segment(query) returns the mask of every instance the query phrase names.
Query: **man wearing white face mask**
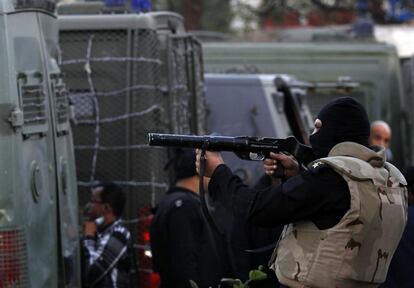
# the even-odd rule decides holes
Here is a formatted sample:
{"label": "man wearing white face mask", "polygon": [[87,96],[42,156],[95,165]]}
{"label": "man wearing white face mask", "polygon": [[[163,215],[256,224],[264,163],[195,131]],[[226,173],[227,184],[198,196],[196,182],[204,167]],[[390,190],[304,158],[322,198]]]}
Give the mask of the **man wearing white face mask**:
{"label": "man wearing white face mask", "polygon": [[125,203],[125,197],[120,187],[112,183],[103,183],[95,186],[92,190],[87,213],[89,221],[84,222],[83,255],[84,261],[84,283],[86,287],[117,287],[121,288],[134,287],[136,274],[136,265],[131,240],[131,236],[128,230],[122,223],[121,217]]}

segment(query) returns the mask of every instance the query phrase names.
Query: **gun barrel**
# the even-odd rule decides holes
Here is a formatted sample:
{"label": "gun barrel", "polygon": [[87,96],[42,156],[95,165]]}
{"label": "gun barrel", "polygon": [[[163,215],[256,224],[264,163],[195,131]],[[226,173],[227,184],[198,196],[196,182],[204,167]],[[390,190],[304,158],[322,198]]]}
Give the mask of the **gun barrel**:
{"label": "gun barrel", "polygon": [[257,153],[262,156],[269,157],[270,152],[286,152],[294,156],[299,162],[307,164],[315,159],[311,148],[300,143],[292,136],[285,139],[250,137],[242,136],[238,137],[222,136],[197,136],[172,134],[148,133],[148,145],[153,146],[178,147],[193,148],[198,148],[215,151],[231,151],[241,158],[247,160],[257,160],[257,158],[251,158],[250,153]]}
{"label": "gun barrel", "polygon": [[221,136],[198,136],[186,135],[168,134],[152,133],[148,133],[148,144],[151,146],[181,147],[192,148],[202,148],[207,150],[220,151],[244,151],[248,146],[247,140],[242,138]]}

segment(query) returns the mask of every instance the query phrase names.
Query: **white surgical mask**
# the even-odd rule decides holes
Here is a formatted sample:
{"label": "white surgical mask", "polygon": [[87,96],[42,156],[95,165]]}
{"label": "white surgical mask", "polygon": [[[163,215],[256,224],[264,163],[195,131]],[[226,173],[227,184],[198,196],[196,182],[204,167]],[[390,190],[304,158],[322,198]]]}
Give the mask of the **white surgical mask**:
{"label": "white surgical mask", "polygon": [[97,226],[102,226],[104,223],[104,217],[102,216],[97,218],[96,217],[95,222]]}

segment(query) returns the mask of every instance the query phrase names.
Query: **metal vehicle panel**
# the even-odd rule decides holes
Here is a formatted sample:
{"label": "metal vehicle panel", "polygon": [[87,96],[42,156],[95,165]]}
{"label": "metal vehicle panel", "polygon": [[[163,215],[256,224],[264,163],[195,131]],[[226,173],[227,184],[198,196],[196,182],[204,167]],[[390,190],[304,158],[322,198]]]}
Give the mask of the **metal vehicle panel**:
{"label": "metal vehicle panel", "polygon": [[[17,156],[12,163],[20,163],[13,172],[15,187],[20,195],[16,195],[16,208],[24,206],[22,217],[17,225],[25,230],[27,239],[28,255],[29,283],[36,283],[41,287],[53,287],[57,285],[57,267],[57,236],[56,229],[57,221],[56,217],[57,213],[55,189],[53,131],[51,124],[51,111],[47,103],[49,96],[46,91],[47,77],[43,64],[42,45],[37,13],[15,13],[7,15],[7,24],[15,29],[8,29],[8,52],[14,51],[13,63],[9,73],[10,80],[14,87],[10,89],[11,101],[15,108],[16,117],[22,117],[23,121],[12,125],[16,127],[16,133],[12,136],[14,149]],[[37,25],[23,26],[19,24],[26,21]],[[37,269],[36,273],[31,269]]]}
{"label": "metal vehicle panel", "polygon": [[57,63],[59,47],[58,38],[58,28],[56,19],[40,14],[39,21],[44,41],[44,51],[47,53],[44,62],[47,68],[48,76],[48,91],[51,96],[49,105],[52,109],[54,132],[55,161],[56,185],[59,202],[59,222],[58,226],[59,232],[60,247],[59,259],[62,269],[60,277],[60,284],[66,287],[80,287],[80,265],[81,261],[79,252],[78,213],[78,199],[76,181],[76,170],[74,156],[72,134],[70,123],[71,111],[69,104],[68,92],[62,78],[63,76]]}
{"label": "metal vehicle panel", "polygon": [[[3,76],[0,82],[0,107],[2,122],[0,129],[2,136],[0,140],[2,163],[9,163],[0,175],[3,191],[0,196],[0,235],[2,240],[0,246],[0,287],[59,287],[67,283],[67,287],[80,287],[78,229],[77,212],[77,201],[62,201],[57,160],[65,157],[67,164],[67,194],[69,199],[76,199],[75,173],[74,169],[73,148],[70,143],[66,146],[56,142],[57,124],[55,99],[51,91],[50,75],[60,73],[56,61],[57,41],[56,20],[53,14],[38,7],[32,10],[30,6],[14,11],[9,1],[0,1],[0,7],[9,9],[4,13],[0,13],[0,42],[2,48],[0,52],[1,72]],[[65,270],[62,249],[67,250],[67,241],[71,242],[71,256],[77,259],[72,264],[71,281],[66,281],[62,276]],[[61,223],[68,229],[60,233]],[[68,237],[67,231],[71,231],[72,235]],[[66,141],[70,141],[69,136],[65,136]],[[65,127],[70,133],[70,126]],[[61,213],[64,209],[71,211]]]}
{"label": "metal vehicle panel", "polygon": [[173,133],[183,134],[190,133],[202,135],[206,130],[206,117],[207,113],[205,109],[204,85],[203,72],[204,74],[202,45],[192,34],[185,31],[183,19],[181,15],[170,12],[153,12],[148,14],[155,18],[160,44],[160,54],[162,63],[161,67],[163,76],[161,84],[169,102],[169,118],[171,119],[170,128]]}

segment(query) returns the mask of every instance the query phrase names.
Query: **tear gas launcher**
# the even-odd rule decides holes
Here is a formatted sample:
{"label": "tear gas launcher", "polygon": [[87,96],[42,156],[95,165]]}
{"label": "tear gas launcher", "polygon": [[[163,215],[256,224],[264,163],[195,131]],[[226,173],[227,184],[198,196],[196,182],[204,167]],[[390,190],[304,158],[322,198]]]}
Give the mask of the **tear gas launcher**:
{"label": "tear gas launcher", "polygon": [[243,136],[234,137],[228,136],[200,136],[172,134],[148,133],[148,145],[153,146],[178,147],[187,148],[195,148],[213,151],[229,151],[233,152],[240,158],[246,160],[263,160],[270,157],[270,152],[278,153],[281,152],[292,155],[302,164],[307,164],[314,160],[314,156],[311,147],[305,145],[301,143],[293,136],[280,139],[276,138]]}

